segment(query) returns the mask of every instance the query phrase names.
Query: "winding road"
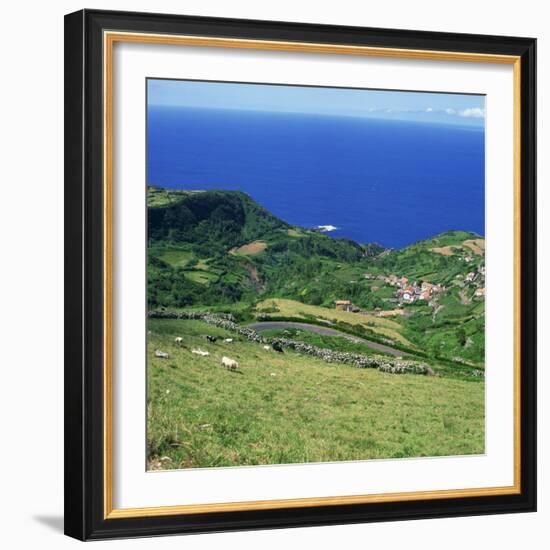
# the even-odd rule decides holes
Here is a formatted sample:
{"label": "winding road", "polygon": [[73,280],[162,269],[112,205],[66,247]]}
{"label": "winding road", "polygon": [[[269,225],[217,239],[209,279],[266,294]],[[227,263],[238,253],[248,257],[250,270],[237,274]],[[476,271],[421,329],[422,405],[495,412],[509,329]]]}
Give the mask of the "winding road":
{"label": "winding road", "polygon": [[335,329],[306,323],[278,321],[266,321],[264,322],[259,322],[248,325],[248,327],[258,332],[266,330],[298,329],[305,330],[322,335],[333,336],[339,336],[344,337],[356,343],[363,343],[372,349],[379,352],[390,354],[397,357],[405,356],[410,354],[383,344],[375,342],[362,338],[350,335]]}

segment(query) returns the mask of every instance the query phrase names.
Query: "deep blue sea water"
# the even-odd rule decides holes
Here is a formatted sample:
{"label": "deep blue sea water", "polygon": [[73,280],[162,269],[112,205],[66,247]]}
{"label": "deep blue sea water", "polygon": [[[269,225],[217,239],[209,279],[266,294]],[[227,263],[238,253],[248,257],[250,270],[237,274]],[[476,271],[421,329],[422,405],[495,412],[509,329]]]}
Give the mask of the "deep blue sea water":
{"label": "deep blue sea water", "polygon": [[449,125],[377,120],[361,118],[241,111],[192,109],[149,106],[148,113],[147,175],[149,184],[182,189],[228,189],[245,191],[260,204],[289,223],[306,227],[332,225],[338,227],[329,235],[350,238],[358,242],[377,242],[389,247],[401,247],[450,229],[468,230],[484,235],[484,130]]}

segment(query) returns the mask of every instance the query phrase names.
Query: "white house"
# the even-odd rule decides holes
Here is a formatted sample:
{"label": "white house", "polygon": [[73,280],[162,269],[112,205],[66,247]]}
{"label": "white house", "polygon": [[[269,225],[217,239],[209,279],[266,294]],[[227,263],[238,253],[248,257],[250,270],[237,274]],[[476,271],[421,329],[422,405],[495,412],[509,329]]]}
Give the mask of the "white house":
{"label": "white house", "polygon": [[415,299],[415,294],[413,288],[409,287],[405,289],[404,288],[402,295],[402,297],[403,301],[408,302],[413,302]]}

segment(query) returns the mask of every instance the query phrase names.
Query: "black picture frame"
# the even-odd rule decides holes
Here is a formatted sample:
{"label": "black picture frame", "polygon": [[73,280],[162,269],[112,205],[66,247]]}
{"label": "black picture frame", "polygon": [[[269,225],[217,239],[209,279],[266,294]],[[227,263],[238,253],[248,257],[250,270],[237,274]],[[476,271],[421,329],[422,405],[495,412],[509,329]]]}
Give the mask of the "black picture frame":
{"label": "black picture frame", "polygon": [[[536,39],[274,22],[142,13],[84,10],[65,16],[65,534],[82,540],[307,526],[536,511],[536,138]],[[105,518],[104,459],[104,276],[103,148],[104,144],[103,109],[103,34],[104,30],[146,33],[234,38],[448,52],[464,52],[518,56],[521,68],[520,247],[520,356],[521,490],[518,494],[304,507],[143,517]]]}

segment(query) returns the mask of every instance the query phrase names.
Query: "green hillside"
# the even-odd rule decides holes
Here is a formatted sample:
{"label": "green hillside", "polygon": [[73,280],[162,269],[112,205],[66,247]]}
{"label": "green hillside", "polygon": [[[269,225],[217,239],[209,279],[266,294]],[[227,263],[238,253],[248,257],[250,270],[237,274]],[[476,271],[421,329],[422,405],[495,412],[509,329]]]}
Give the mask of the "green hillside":
{"label": "green hillside", "polygon": [[[245,193],[234,191],[179,191],[148,187],[148,308],[187,309],[235,313],[242,322],[249,322],[263,315],[275,319],[288,319],[294,316],[312,323],[337,322],[342,330],[373,338],[438,361],[447,361],[483,369],[484,357],[484,239],[477,234],[461,231],[450,231],[399,250],[388,250],[375,244],[356,243],[346,239],[337,239],[310,229],[292,226],[274,216]],[[349,301],[353,312],[345,312],[349,319],[332,321],[336,300]],[[393,333],[383,332],[383,321],[391,321]],[[306,315],[300,304],[317,308]],[[415,294],[410,302],[403,294],[407,289]]]}
{"label": "green hillside", "polygon": [[[476,254],[462,243],[478,240],[485,242],[480,236],[474,233],[461,231],[448,231],[425,241],[421,241],[399,250],[392,250],[377,261],[375,265],[380,272],[388,273],[395,272],[410,278],[423,279],[428,280],[433,283],[447,284],[452,282],[456,275],[468,272],[468,268],[484,264],[484,254]],[[471,258],[471,263],[465,263],[463,258]]]}
{"label": "green hillside", "polygon": [[[392,375],[369,369],[358,369],[289,351],[279,354],[220,329],[198,321],[153,319],[149,321],[148,349],[147,408],[149,469],[194,468],[265,464],[279,464],[383,458],[480,454],[484,452],[484,382],[413,375]],[[224,354],[239,361],[239,371],[231,372],[220,365]],[[166,359],[154,357],[156,348],[170,354]],[[216,343],[205,342],[205,334],[219,337]],[[178,336],[183,337],[184,347],[177,346],[173,340]],[[197,348],[209,354],[203,357],[191,352]],[[234,339],[231,343],[223,341],[227,337]]]}
{"label": "green hillside", "polygon": [[[484,409],[485,241],[477,234],[452,230],[398,250],[337,238],[280,220],[242,191],[185,191],[148,187],[148,283],[147,408],[148,470],[431,456],[479,454],[485,452]],[[223,356],[238,363],[238,369],[231,371],[221,365]]]}
{"label": "green hillside", "polygon": [[[252,300],[256,295],[268,292],[280,292],[297,296],[304,292],[304,286],[316,271],[331,271],[341,262],[358,262],[367,254],[360,245],[348,240],[336,240],[317,232],[292,227],[275,217],[244,193],[235,191],[175,192],[149,187],[148,210],[149,263],[149,301],[151,306],[184,307],[198,304],[233,303],[243,299]],[[297,276],[304,283],[293,292],[287,286],[289,280],[296,281]],[[261,242],[258,252],[254,252],[254,245]]]}
{"label": "green hillside", "polygon": [[193,248],[199,253],[203,252],[210,253],[225,250],[229,247],[239,246],[275,231],[288,229],[288,225],[265,210],[244,193],[235,191],[217,191],[177,193],[172,197],[170,191],[163,191],[168,200],[155,206],[155,198],[159,194],[154,192],[148,202],[148,235],[152,241],[165,240],[176,243],[184,242],[193,244]]}

